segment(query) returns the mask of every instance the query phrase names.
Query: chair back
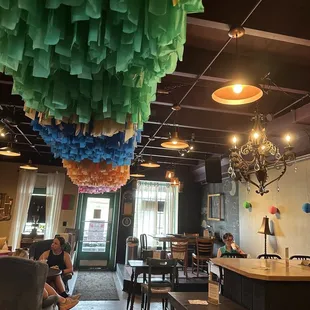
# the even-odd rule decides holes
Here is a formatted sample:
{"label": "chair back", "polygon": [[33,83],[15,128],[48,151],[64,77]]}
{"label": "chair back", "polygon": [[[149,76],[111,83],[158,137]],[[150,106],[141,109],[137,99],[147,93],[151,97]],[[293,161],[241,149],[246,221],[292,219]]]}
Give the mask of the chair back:
{"label": "chair back", "polygon": [[141,251],[146,250],[147,250],[148,247],[147,242],[147,235],[145,234],[141,234],[140,237],[140,243]]}
{"label": "chair back", "polygon": [[44,240],[36,242],[31,245],[29,249],[29,258],[34,260],[38,260],[43,253],[51,249],[51,245],[53,241],[53,239],[47,239],[49,240]]}
{"label": "chair back", "polygon": [[38,310],[42,309],[43,290],[48,272],[48,266],[44,263],[16,257],[0,257],[0,264],[1,275],[0,280],[0,309],[11,310]]}
{"label": "chair back", "polygon": [[205,238],[197,238],[196,241],[196,251],[198,256],[201,256],[212,257],[213,251],[213,240]]}
{"label": "chair back", "polygon": [[69,233],[72,234],[72,243],[71,245],[73,250],[75,251],[77,248],[77,247],[79,240],[79,229],[71,228],[66,228],[65,231],[65,233]]}
{"label": "chair back", "polygon": [[224,253],[221,256],[221,258],[246,258],[247,256],[246,254],[234,253],[226,253],[228,252]]}
{"label": "chair back", "polygon": [[177,264],[177,260],[175,259],[158,259],[148,258],[147,261],[148,267],[149,265],[148,272],[148,283],[151,284],[152,282],[152,275],[162,275],[164,281],[165,276],[169,274],[170,280],[170,284],[173,289],[177,276],[177,267],[176,269]]}
{"label": "chair back", "polygon": [[184,236],[189,237],[199,237],[199,233],[184,233]]}
{"label": "chair back", "polygon": [[290,257],[290,260],[296,259],[299,260],[310,260],[310,256],[304,255],[294,255]]}
{"label": "chair back", "polygon": [[186,260],[188,256],[188,239],[184,238],[178,238],[176,239],[172,239],[174,240],[170,242],[171,256],[172,259],[182,260]]}
{"label": "chair back", "polygon": [[281,256],[280,256],[276,254],[261,254],[256,258],[261,259],[282,259]]}

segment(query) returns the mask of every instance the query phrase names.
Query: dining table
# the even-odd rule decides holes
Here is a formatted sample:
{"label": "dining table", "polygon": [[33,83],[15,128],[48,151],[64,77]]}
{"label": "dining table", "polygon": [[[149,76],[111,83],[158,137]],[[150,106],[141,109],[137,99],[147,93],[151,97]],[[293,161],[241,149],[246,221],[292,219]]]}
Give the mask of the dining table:
{"label": "dining table", "polygon": [[217,305],[208,302],[208,292],[169,292],[169,301],[172,309],[181,310],[245,310],[245,308],[222,296],[220,296],[220,303]]}
{"label": "dining table", "polygon": [[62,274],[62,270],[54,268],[49,268],[47,278],[50,279],[57,276]]}
{"label": "dining table", "polygon": [[251,310],[284,310],[307,309],[305,305],[309,303],[308,295],[310,291],[310,266],[304,266],[300,260],[264,259],[221,258],[212,258],[211,263],[218,266],[223,269],[223,289],[222,294],[226,297],[241,305],[246,309]]}

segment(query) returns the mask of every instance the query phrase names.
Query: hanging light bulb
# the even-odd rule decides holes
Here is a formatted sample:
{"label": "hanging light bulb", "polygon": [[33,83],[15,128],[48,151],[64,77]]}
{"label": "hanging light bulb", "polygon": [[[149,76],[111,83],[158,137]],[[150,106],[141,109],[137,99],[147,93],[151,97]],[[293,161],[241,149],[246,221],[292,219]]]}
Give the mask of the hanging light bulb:
{"label": "hanging light bulb", "polygon": [[180,182],[178,178],[176,177],[171,179],[171,184],[172,186],[176,186],[180,185]]}
{"label": "hanging light bulb", "polygon": [[244,87],[240,84],[236,84],[234,85],[233,86],[233,92],[237,94],[240,94],[242,92],[243,88]]}
{"label": "hanging light bulb", "polygon": [[31,170],[33,171],[38,170],[38,167],[37,167],[33,165],[32,166],[32,161],[30,160],[29,159],[28,164],[24,165],[22,165],[18,168],[25,170]]}
{"label": "hanging light bulb", "polygon": [[175,174],[176,173],[172,170],[167,170],[166,173],[165,177],[168,181],[169,180],[173,178],[174,178]]}

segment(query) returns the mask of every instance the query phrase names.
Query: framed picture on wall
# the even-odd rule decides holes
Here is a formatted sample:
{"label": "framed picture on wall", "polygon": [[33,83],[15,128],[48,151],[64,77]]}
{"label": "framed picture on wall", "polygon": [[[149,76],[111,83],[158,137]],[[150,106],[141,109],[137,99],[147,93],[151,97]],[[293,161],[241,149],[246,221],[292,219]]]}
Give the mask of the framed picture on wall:
{"label": "framed picture on wall", "polygon": [[207,204],[207,219],[210,220],[217,221],[224,220],[224,205],[223,194],[210,194],[208,195]]}

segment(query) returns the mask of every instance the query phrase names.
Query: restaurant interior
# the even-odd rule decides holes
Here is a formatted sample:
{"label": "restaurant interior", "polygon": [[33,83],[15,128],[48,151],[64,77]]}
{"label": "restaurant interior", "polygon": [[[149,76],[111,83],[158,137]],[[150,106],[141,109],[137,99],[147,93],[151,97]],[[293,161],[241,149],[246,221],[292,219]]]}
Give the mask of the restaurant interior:
{"label": "restaurant interior", "polygon": [[310,5],[307,1],[253,0],[219,1],[194,0],[0,0],[0,310],[110,309],[275,310],[307,309],[310,286],[310,111],[310,22],[308,16]]}

